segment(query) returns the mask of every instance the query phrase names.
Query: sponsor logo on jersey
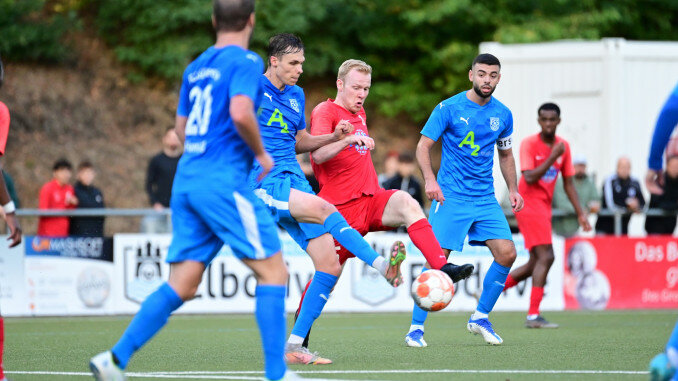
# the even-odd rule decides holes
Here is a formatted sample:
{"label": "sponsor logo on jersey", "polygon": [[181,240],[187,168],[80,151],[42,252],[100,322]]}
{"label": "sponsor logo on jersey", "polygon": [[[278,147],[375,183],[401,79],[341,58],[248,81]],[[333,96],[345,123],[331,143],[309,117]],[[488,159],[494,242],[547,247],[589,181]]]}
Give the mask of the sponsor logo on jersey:
{"label": "sponsor logo on jersey", "polygon": [[500,119],[496,117],[490,117],[490,127],[492,131],[496,131],[499,129],[500,125]]}
{"label": "sponsor logo on jersey", "polygon": [[296,99],[290,99],[290,104],[293,109],[297,112],[301,112],[300,111],[299,105]]}
{"label": "sponsor logo on jersey", "polygon": [[464,121],[468,127],[468,119],[469,121],[470,117],[465,118],[461,117],[459,119],[462,121]]}
{"label": "sponsor logo on jersey", "polygon": [[[348,147],[353,147],[359,154],[364,155],[369,151],[367,147],[363,146],[360,146],[353,144]],[[362,136],[370,136],[362,130],[360,129],[359,129],[355,131],[355,135]]]}
{"label": "sponsor logo on jersey", "polygon": [[541,180],[547,183],[551,183],[552,182],[557,178],[558,174],[558,170],[553,166],[551,166],[542,177]]}

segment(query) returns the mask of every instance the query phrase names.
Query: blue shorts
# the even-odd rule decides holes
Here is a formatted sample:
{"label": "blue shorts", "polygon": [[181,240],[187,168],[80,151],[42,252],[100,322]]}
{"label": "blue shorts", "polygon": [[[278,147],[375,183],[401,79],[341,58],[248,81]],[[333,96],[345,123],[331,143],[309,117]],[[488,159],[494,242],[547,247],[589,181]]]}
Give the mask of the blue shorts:
{"label": "blue shorts", "polygon": [[433,200],[429,214],[429,221],[432,226],[434,234],[439,241],[442,248],[461,252],[467,233],[470,245],[484,245],[486,240],[495,239],[503,239],[512,240],[511,232],[505,216],[494,196],[471,201],[447,197],[443,204]]}
{"label": "blue shorts", "polygon": [[290,213],[289,208],[289,200],[291,189],[295,189],[299,191],[315,195],[307,180],[295,174],[288,172],[284,172],[279,174],[268,177],[267,176],[254,192],[269,208],[276,222],[289,233],[289,234],[299,245],[304,250],[306,250],[309,240],[320,236],[328,232],[323,225],[297,222]]}
{"label": "blue shorts", "polygon": [[202,262],[207,266],[226,243],[230,246],[235,256],[241,259],[265,259],[275,254],[281,250],[277,227],[266,208],[247,186],[240,189],[230,189],[217,193],[213,192],[173,193],[171,199],[173,234],[166,261],[172,263],[189,260]]}

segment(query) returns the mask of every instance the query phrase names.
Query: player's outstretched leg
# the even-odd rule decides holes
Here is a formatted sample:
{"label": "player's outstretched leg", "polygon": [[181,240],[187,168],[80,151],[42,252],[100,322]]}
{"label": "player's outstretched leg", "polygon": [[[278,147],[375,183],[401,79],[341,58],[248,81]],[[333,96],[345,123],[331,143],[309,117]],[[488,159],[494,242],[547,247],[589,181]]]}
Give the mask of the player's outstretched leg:
{"label": "player's outstretched leg", "polygon": [[183,301],[168,283],[164,283],[154,292],[148,296],[116,345],[109,351],[101,353],[90,360],[90,368],[97,380],[125,380],[124,371],[132,355],[155,335],[166,323],[171,313],[182,305]]}
{"label": "player's outstretched leg", "polygon": [[649,365],[649,370],[652,381],[662,381],[669,380],[678,381],[678,322],[677,322],[667,344],[665,352],[659,354],[652,359]]}
{"label": "player's outstretched leg", "polygon": [[557,324],[547,321],[540,313],[540,306],[544,293],[544,287],[546,283],[547,276],[551,266],[554,261],[554,256],[552,244],[536,245],[530,251],[530,257],[536,256],[531,276],[533,281],[530,298],[530,305],[527,317],[525,323],[525,327],[530,328],[558,328]]}

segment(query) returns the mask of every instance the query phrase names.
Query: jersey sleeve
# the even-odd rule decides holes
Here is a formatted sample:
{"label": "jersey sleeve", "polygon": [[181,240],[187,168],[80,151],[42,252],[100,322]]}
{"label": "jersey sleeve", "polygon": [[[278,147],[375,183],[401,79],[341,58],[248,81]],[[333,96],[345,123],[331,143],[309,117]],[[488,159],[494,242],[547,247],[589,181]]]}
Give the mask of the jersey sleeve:
{"label": "jersey sleeve", "polygon": [[263,71],[263,63],[261,59],[253,53],[248,53],[245,57],[236,63],[233,69],[229,86],[230,99],[238,95],[243,95],[249,97],[253,102],[257,101],[260,85],[260,77]]}
{"label": "jersey sleeve", "polygon": [[323,135],[333,133],[335,127],[337,123],[335,114],[330,108],[328,103],[324,102],[315,108],[312,113],[311,118],[311,122],[310,133],[313,135]]}
{"label": "jersey sleeve", "polygon": [[437,141],[440,137],[444,131],[447,125],[445,118],[448,111],[445,106],[442,102],[437,106],[435,107],[426,123],[422,129],[420,133],[425,136],[435,141]]}
{"label": "jersey sleeve", "polygon": [[520,171],[532,170],[536,167],[534,154],[532,150],[532,146],[530,143],[531,139],[527,138],[522,141],[520,147]]}
{"label": "jersey sleeve", "polygon": [[678,122],[678,84],[673,92],[669,97],[659,114],[655,127],[650,148],[650,153],[648,161],[648,168],[655,170],[661,170],[663,166],[662,160],[662,156],[672,133]]}
{"label": "jersey sleeve", "polygon": [[562,169],[562,177],[569,177],[574,176],[575,172],[572,160],[571,150],[568,142],[564,142],[565,146],[565,151],[563,155]]}
{"label": "jersey sleeve", "polygon": [[10,122],[10,115],[8,109],[4,103],[0,102],[0,156],[4,155],[7,141],[8,137]]}
{"label": "jersey sleeve", "polygon": [[500,135],[499,136],[500,139],[506,138],[511,136],[513,132],[513,119],[512,114],[509,109],[508,113],[507,111],[507,116],[505,124],[504,129]]}
{"label": "jersey sleeve", "polygon": [[188,117],[190,110],[190,102],[188,88],[187,76],[188,68],[184,73],[181,87],[179,96],[179,100],[177,108],[177,116]]}

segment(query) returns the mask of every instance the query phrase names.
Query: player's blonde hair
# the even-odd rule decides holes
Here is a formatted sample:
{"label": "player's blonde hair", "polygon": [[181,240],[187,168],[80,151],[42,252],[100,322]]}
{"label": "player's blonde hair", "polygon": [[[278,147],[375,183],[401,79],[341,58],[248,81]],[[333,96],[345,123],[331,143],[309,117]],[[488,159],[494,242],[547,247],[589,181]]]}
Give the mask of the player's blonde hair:
{"label": "player's blonde hair", "polygon": [[352,69],[356,69],[357,71],[362,72],[366,74],[372,74],[372,67],[363,61],[354,59],[350,59],[343,62],[338,71],[338,79],[345,81],[346,76]]}

